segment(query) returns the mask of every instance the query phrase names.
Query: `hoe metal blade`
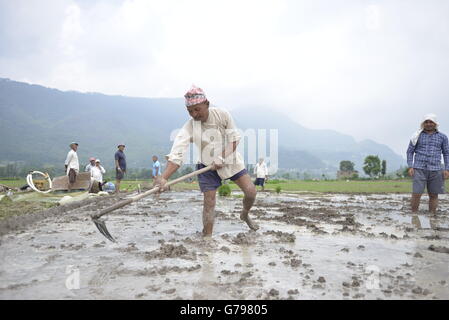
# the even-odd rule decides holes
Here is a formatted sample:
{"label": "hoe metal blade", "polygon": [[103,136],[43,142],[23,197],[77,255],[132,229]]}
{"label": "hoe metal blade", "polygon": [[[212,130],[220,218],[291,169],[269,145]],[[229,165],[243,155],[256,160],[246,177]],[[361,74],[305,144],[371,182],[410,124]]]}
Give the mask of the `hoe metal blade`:
{"label": "hoe metal blade", "polygon": [[103,220],[92,218],[92,220],[100,232],[102,234],[109,240],[113,242],[117,242],[116,241],[109,232],[107,228],[104,220]]}

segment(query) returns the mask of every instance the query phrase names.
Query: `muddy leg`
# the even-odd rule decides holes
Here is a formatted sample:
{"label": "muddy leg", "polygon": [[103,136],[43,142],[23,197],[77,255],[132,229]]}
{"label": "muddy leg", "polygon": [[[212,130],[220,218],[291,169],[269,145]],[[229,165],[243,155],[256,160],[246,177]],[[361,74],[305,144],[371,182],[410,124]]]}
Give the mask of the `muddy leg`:
{"label": "muddy leg", "polygon": [[234,181],[240,188],[244,193],[243,204],[243,208],[242,212],[240,216],[241,220],[245,221],[250,229],[255,231],[259,229],[259,226],[251,220],[249,216],[249,212],[256,198],[256,192],[257,194],[256,188],[248,174],[246,174]]}
{"label": "muddy leg", "polygon": [[117,195],[120,191],[120,180],[116,180],[116,184],[115,188],[116,186],[115,192]]}
{"label": "muddy leg", "polygon": [[433,214],[436,214],[436,212],[438,205],[438,194],[433,194],[429,193],[429,212]]}
{"label": "muddy leg", "polygon": [[216,190],[210,190],[212,191],[208,191],[204,192],[203,215],[203,236],[211,236],[212,234],[214,221],[215,211],[214,213],[216,201]]}
{"label": "muddy leg", "polygon": [[411,203],[411,208],[414,213],[418,212],[419,204],[420,204],[421,194],[414,193],[412,194]]}

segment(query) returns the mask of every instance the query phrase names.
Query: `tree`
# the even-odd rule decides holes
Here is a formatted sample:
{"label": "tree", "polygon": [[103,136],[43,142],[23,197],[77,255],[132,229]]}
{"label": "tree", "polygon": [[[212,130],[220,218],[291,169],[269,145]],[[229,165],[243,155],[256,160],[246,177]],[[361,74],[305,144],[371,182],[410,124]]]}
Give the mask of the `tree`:
{"label": "tree", "polygon": [[346,172],[350,172],[354,171],[354,166],[356,165],[352,162],[347,160],[344,160],[340,162],[340,171]]}
{"label": "tree", "polygon": [[386,175],[387,165],[386,160],[382,160],[381,171],[381,175],[384,176]]}
{"label": "tree", "polygon": [[381,170],[381,162],[378,156],[370,155],[365,158],[364,162],[364,166],[363,168],[364,172],[372,178],[378,176]]}

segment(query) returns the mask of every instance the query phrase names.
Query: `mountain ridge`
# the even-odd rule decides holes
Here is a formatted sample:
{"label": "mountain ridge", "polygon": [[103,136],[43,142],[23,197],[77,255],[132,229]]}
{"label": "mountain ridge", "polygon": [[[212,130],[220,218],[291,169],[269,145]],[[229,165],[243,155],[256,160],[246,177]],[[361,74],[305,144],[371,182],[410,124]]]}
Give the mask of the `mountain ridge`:
{"label": "mountain ridge", "polygon": [[[95,92],[83,93],[71,90],[67,91],[0,78],[0,136],[2,136],[0,161],[23,161],[37,165],[50,164],[63,166],[69,143],[74,140],[80,143],[79,154],[81,163],[85,163],[90,156],[97,156],[107,165],[113,166],[113,155],[118,143],[125,143],[129,165],[136,167],[150,167],[152,154],[165,155],[171,148],[170,135],[174,129],[181,127],[189,117],[184,108],[182,98],[152,98],[130,97],[119,95],[107,95]],[[264,108],[254,107],[230,110],[239,129],[279,129],[279,167],[284,169],[336,171],[340,160],[350,160],[356,162],[356,168],[360,171],[365,156],[369,154],[378,154],[382,159],[386,159],[390,171],[396,169],[406,161],[388,147],[369,139],[358,142],[351,136],[332,130],[309,129],[294,121],[284,114]]]}

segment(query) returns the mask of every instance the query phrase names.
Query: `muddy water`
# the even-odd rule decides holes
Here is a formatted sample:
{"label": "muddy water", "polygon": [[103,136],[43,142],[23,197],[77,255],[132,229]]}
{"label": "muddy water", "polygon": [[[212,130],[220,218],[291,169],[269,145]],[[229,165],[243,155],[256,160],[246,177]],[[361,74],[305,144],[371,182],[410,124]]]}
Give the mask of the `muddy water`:
{"label": "muddy water", "polygon": [[218,198],[214,236],[205,240],[200,234],[201,227],[202,197],[198,191],[165,193],[158,198],[147,198],[114,212],[107,217],[108,230],[117,238],[117,243],[108,242],[96,229],[88,215],[110,203],[86,206],[57,217],[44,219],[20,231],[12,232],[0,238],[0,299],[255,299],[449,299],[449,255],[445,250],[449,245],[449,201],[447,196],[442,197],[439,215],[431,216],[424,210],[428,199],[423,197],[423,205],[418,215],[412,215],[408,209],[408,195],[280,195],[259,193],[252,215],[262,228],[253,233],[239,218],[241,198]]}

